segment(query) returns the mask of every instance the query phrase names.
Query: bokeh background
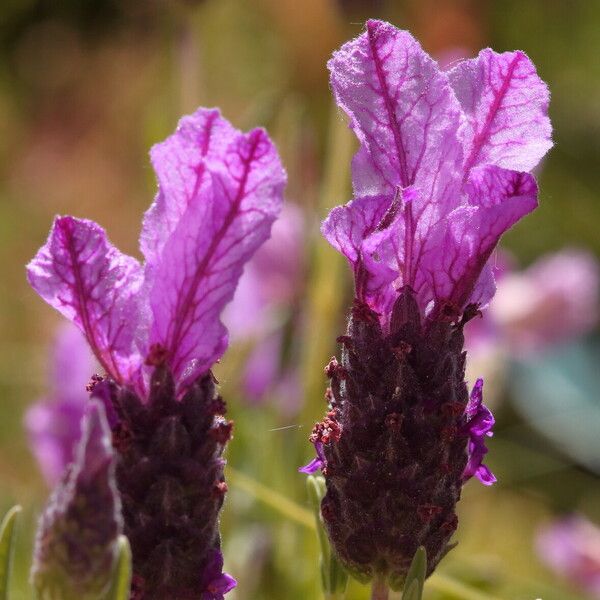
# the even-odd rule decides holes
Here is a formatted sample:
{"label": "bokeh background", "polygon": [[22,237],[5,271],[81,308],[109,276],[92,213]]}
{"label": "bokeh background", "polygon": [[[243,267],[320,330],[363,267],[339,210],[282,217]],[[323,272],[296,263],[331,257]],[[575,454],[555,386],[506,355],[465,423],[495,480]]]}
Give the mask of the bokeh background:
{"label": "bokeh background", "polygon": [[[600,3],[587,0],[378,0],[150,0],[144,3],[133,0],[2,0],[0,16],[0,512],[17,502],[24,506],[11,599],[31,598],[26,581],[35,523],[49,492],[29,449],[22,425],[25,409],[50,389],[48,365],[59,317],[28,288],[23,268],[45,239],[54,214],[73,214],[100,222],[121,250],[139,256],[137,245],[141,216],[153,198],[155,183],[147,155],[149,147],[173,131],[179,116],[199,106],[218,106],[239,129],[263,124],[276,140],[289,174],[287,197],[297,207],[294,253],[290,259],[295,283],[276,303],[267,303],[259,331],[239,331],[217,373],[237,428],[228,452],[230,493],[222,516],[226,566],[241,582],[231,599],[319,599],[317,549],[303,476],[295,470],[313,454],[306,437],[324,410],[324,365],[333,353],[352,294],[348,269],[318,234],[318,225],[330,207],[350,199],[348,163],[355,144],[330,98],[325,63],[332,50],[359,33],[366,17],[381,17],[413,32],[431,54],[443,61],[476,54],[480,47],[526,50],[552,91],[551,113],[556,144],[539,171],[542,206],[502,240],[514,263],[525,267],[544,254],[573,246],[598,255],[600,248]],[[488,386],[498,422],[488,461],[500,481],[491,489],[472,482],[465,488],[456,547],[427,586],[428,599],[586,599],[582,584],[549,571],[536,551],[536,531],[562,514],[577,512],[600,524],[600,419],[598,334],[593,330],[519,359],[512,350],[495,353],[480,368],[491,373]],[[267,383],[251,385],[246,364],[274,350],[279,353],[276,367]],[[586,541],[586,568],[600,572],[600,534]],[[254,309],[238,300],[232,320],[255,319]],[[366,589],[352,582],[347,597],[352,600],[367,598]]]}

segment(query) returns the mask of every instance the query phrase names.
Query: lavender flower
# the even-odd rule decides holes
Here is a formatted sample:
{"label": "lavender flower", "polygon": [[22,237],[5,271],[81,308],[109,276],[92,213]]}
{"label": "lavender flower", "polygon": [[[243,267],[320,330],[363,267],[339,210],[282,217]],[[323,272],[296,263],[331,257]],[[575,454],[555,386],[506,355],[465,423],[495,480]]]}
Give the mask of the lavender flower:
{"label": "lavender flower", "polygon": [[41,519],[37,535],[31,577],[32,582],[41,599],[58,600],[69,598],[95,599],[101,597],[111,583],[113,569],[117,554],[118,537],[122,529],[121,506],[115,482],[115,457],[111,443],[111,436],[102,405],[95,401],[88,404],[75,460],[54,492]]}
{"label": "lavender flower", "polygon": [[77,328],[70,324],[65,323],[57,334],[51,358],[51,369],[49,374],[50,390],[48,397],[41,399],[29,408],[25,416],[25,424],[31,448],[37,460],[43,475],[51,488],[57,484],[68,465],[73,461],[75,445],[80,437],[81,420],[83,416],[87,397],[86,387],[94,368],[94,361],[85,339]]}
{"label": "lavender flower", "polygon": [[150,155],[160,184],[158,193],[144,220],[140,242],[145,264],[119,252],[96,223],[67,216],[56,219],[47,242],[28,266],[29,282],[45,300],[80,327],[107,376],[95,386],[92,395],[105,403],[117,454],[117,483],[122,500],[125,530],[133,552],[134,598],[195,598],[209,592],[219,599],[232,580],[224,587],[215,573],[215,553],[219,551],[218,517],[227,487],[224,481],[222,453],[232,433],[232,422],[225,419],[225,402],[218,396],[211,368],[228,346],[227,331],[218,317],[232,297],[245,263],[269,236],[270,228],[281,208],[285,174],[274,146],[262,128],[243,134],[233,128],[216,110],[202,109],[182,119],[175,134],[153,148]]}
{"label": "lavender flower", "polygon": [[552,523],[541,529],[537,537],[536,544],[538,554],[547,565],[554,571],[588,593],[595,598],[600,598],[600,528],[582,516],[571,516]]}
{"label": "lavender flower", "polygon": [[325,370],[332,383],[328,391],[329,413],[311,434],[319,456],[311,467],[322,466],[328,487],[320,508],[331,543],[345,566],[358,578],[384,580],[393,588],[401,588],[412,557],[420,545],[426,546],[429,574],[449,548],[448,543],[458,524],[455,509],[464,482],[474,474],[487,485],[496,479],[481,463],[494,419],[482,403],[480,380],[475,384],[470,402],[464,377],[463,325],[491,300],[495,287],[489,258],[502,233],[537,206],[537,185],[529,172],[551,146],[551,128],[547,113],[549,94],[531,62],[521,51],[498,54],[487,48],[475,59],[463,61],[444,73],[409,34],[381,21],[369,21],[363,34],[343,46],[329,62],[332,89],[361,145],[353,161],[354,201],[332,210],[321,230],[330,243],[348,258],[355,277],[355,299],[346,334],[337,339],[342,346],[341,362],[333,359]]}

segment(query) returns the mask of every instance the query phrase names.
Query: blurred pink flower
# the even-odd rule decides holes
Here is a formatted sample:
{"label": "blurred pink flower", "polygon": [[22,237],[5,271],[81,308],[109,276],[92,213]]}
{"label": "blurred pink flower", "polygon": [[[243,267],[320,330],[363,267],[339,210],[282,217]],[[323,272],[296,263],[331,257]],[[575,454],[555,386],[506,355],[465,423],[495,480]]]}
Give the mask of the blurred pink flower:
{"label": "blurred pink flower", "polygon": [[233,300],[225,312],[224,320],[229,330],[232,341],[251,341],[255,343],[247,361],[241,381],[246,399],[257,405],[270,393],[280,396],[284,401],[286,411],[294,412],[299,400],[299,387],[296,374],[293,369],[285,367],[282,360],[283,342],[283,328],[293,315],[292,308],[301,288],[304,271],[304,244],[305,226],[302,210],[288,201],[284,206],[280,217],[273,225],[271,237],[260,249],[246,267]]}
{"label": "blurred pink flower", "polygon": [[290,202],[286,202],[279,218],[272,226],[271,236],[248,263],[241,278],[233,300],[224,313],[223,319],[229,329],[231,341],[239,341],[255,337],[263,337],[268,330],[272,328],[280,313],[289,308],[297,294],[304,270],[303,252],[304,236],[304,221],[301,209]]}
{"label": "blurred pink flower", "polygon": [[74,325],[67,323],[62,325],[57,333],[50,357],[49,392],[47,396],[39,400],[28,409],[25,416],[25,424],[31,449],[49,486],[53,487],[60,479],[67,465],[73,461],[74,446],[81,436],[81,423],[87,399],[86,386],[95,367],[93,357],[83,336]]}
{"label": "blurred pink flower", "polygon": [[540,351],[554,344],[560,343],[584,334],[594,327],[598,319],[599,284],[600,270],[596,259],[587,252],[570,249],[547,255],[522,272],[507,273],[498,284],[496,296],[490,307],[488,318],[494,321],[510,351],[521,356]]}
{"label": "blurred pink flower", "polygon": [[600,598],[600,528],[582,516],[571,516],[552,523],[541,529],[537,536],[536,547],[539,556],[547,566],[561,576],[569,580],[575,585],[591,594],[596,598]]}

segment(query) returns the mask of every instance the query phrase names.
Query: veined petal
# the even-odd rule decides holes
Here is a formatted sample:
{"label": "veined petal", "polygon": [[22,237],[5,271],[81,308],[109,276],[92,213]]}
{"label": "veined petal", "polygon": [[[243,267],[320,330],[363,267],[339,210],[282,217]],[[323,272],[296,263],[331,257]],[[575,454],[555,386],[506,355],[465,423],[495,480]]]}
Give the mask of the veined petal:
{"label": "veined petal", "polygon": [[219,110],[200,108],[194,114],[182,117],[175,133],[151,149],[151,161],[158,179],[159,190],[153,204],[145,214],[140,241],[140,245],[143,253],[149,263],[157,261],[164,246],[191,202],[200,192],[203,185],[210,184],[208,174],[211,169],[222,168],[222,164],[227,148],[239,133],[229,122],[222,117]]}
{"label": "veined petal", "polygon": [[227,345],[226,330],[219,318],[224,306],[231,300],[244,265],[260,245],[269,237],[271,225],[280,212],[286,177],[275,148],[264,130],[257,129],[247,134],[238,136],[224,154],[224,170],[211,173],[210,182],[190,199],[186,210],[165,246],[159,260],[147,274],[150,285],[150,302],[154,321],[149,344],[158,344],[166,350],[167,360],[181,387],[208,369],[221,356]]}
{"label": "veined petal", "polygon": [[461,117],[460,107],[449,84],[447,77],[408,32],[399,30],[388,23],[369,20],[364,33],[335,52],[328,64],[331,75],[331,85],[338,104],[349,116],[351,124],[362,146],[353,162],[353,176],[356,195],[383,194],[393,196],[397,187],[418,186],[424,204],[435,196],[440,206],[444,200],[451,201],[456,166],[462,159],[457,133]]}
{"label": "veined petal", "polygon": [[330,244],[347,258],[354,272],[357,298],[367,303],[377,312],[382,309],[386,292],[391,289],[391,284],[397,276],[397,270],[392,269],[385,261],[375,257],[380,244],[378,235],[378,229],[391,208],[392,200],[388,197],[381,195],[360,197],[345,205],[334,208],[322,224],[321,231]]}
{"label": "veined petal", "polygon": [[465,180],[470,169],[478,165],[489,164],[520,171],[531,171],[552,146],[551,134],[552,130],[548,115],[549,93],[547,86],[538,76],[534,65],[526,55],[520,51],[499,54],[490,49],[481,50],[477,58],[461,62],[449,72],[449,78],[466,116],[465,125],[461,132],[464,142]]}
{"label": "veined petal", "polygon": [[530,174],[506,170],[492,165],[475,169],[466,187],[468,204],[455,209],[427,240],[422,263],[422,274],[432,288],[424,292],[421,301],[435,300],[439,309],[449,303],[459,311],[470,302],[480,302],[482,297],[490,292],[482,289],[490,285],[488,277],[480,277],[485,265],[503,233],[537,206],[537,186],[534,178]]}
{"label": "veined petal", "polygon": [[67,216],[56,218],[47,241],[27,267],[27,273],[30,284],[48,303],[80,327],[100,364],[112,378],[121,383],[130,382],[139,363],[139,358],[134,352],[133,341],[138,319],[136,307],[142,279],[141,267],[135,259],[121,253],[109,242],[103,229],[92,221]]}

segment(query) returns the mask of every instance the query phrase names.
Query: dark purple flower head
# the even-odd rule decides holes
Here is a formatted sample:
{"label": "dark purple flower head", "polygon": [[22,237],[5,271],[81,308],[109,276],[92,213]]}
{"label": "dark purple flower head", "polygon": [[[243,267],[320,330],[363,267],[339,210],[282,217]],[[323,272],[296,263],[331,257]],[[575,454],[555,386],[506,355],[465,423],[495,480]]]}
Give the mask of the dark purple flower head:
{"label": "dark purple flower head", "polygon": [[329,62],[332,89],[339,105],[348,115],[361,146],[353,161],[354,201],[333,210],[323,225],[322,232],[332,245],[347,257],[355,274],[357,298],[379,314],[384,331],[389,328],[392,305],[404,286],[414,289],[421,313],[433,318],[445,312],[461,313],[468,304],[486,305],[495,292],[489,258],[502,233],[537,206],[537,185],[530,171],[551,146],[551,128],[547,113],[549,94],[530,60],[521,52],[496,53],[487,48],[475,59],[462,61],[448,73],[441,70],[409,33],[379,21],[368,21],[364,34],[344,45]]}
{"label": "dark purple flower head", "polygon": [[118,538],[122,529],[121,505],[115,482],[115,455],[112,448],[110,431],[101,404],[92,401],[87,407],[83,423],[81,440],[78,446],[74,462],[54,492],[42,516],[37,534],[31,577],[32,583],[42,598],[100,598],[111,583],[113,567],[116,559]]}
{"label": "dark purple flower head", "polygon": [[349,260],[355,279],[355,297],[346,334],[339,337],[341,360],[332,359],[325,371],[331,383],[327,393],[328,413],[310,435],[318,455],[303,471],[323,470],[327,487],[320,511],[333,548],[347,569],[360,579],[383,578],[394,590],[402,587],[410,562],[419,546],[425,546],[430,574],[447,551],[458,522],[455,510],[464,482],[474,475],[488,486],[496,479],[482,463],[494,419],[482,402],[482,379],[476,382],[469,400],[466,382],[463,326],[491,300],[495,289],[490,257],[502,233],[537,206],[537,185],[529,172],[552,145],[547,108],[550,94],[523,52],[498,54],[487,48],[476,59],[463,61],[444,73],[409,33],[373,19],[359,37],[345,44],[330,60],[331,86],[339,106],[347,113],[360,144],[352,165],[354,200],[332,210],[321,228],[327,240]]}
{"label": "dark purple flower head", "polygon": [[136,598],[196,597],[207,565],[219,549],[218,516],[227,488],[224,481],[222,453],[232,434],[232,423],[224,418],[225,404],[218,394],[211,368],[228,346],[227,331],[219,318],[225,306],[231,300],[245,264],[269,236],[272,223],[280,213],[286,177],[275,148],[262,128],[244,134],[233,128],[217,110],[201,109],[180,121],[177,132],[152,149],[151,158],[159,184],[159,192],[144,219],[140,241],[144,264],[119,252],[96,223],[68,216],[56,218],[48,240],[28,266],[28,281],[41,296],[82,330],[107,377],[96,384],[91,395],[104,403],[113,436],[113,444],[118,451],[117,482],[122,497],[126,534],[132,544]]}

